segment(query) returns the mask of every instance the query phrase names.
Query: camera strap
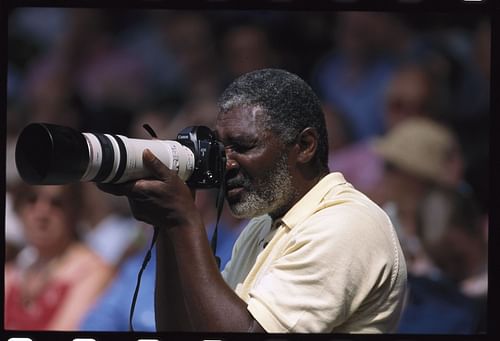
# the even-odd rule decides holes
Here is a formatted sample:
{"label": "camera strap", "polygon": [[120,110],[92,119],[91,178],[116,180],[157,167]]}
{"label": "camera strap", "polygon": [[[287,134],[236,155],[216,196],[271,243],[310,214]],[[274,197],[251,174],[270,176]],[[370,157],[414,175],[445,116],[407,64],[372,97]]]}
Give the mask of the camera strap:
{"label": "camera strap", "polygon": [[[150,246],[144,258],[140,269],[137,278],[136,286],[134,292],[131,305],[129,317],[129,331],[134,331],[133,326],[133,322],[132,322],[136,304],[141,282],[142,277],[143,273],[147,266],[151,258],[152,250],[156,242],[159,232],[159,227],[153,226],[154,230]],[[157,139],[157,135],[151,126],[147,124],[143,124],[143,128],[150,134],[153,139]]]}
{"label": "camera strap", "polygon": [[132,322],[136,304],[140,286],[143,273],[147,266],[151,258],[152,250],[156,242],[158,235],[159,231],[158,227],[154,226],[154,231],[150,246],[145,256],[142,264],[138,274],[136,285],[133,296],[130,310],[129,321],[129,331],[134,331]]}
{"label": "camera strap", "polygon": [[218,226],[223,209],[224,204],[225,186],[225,178],[226,174],[225,167],[226,160],[225,156],[221,158],[224,165],[222,174],[222,178],[220,182],[220,185],[216,201],[217,217],[215,227],[212,235],[211,242],[211,246],[218,268],[220,269],[221,262],[220,257],[218,257],[216,253],[217,249],[218,230]]}

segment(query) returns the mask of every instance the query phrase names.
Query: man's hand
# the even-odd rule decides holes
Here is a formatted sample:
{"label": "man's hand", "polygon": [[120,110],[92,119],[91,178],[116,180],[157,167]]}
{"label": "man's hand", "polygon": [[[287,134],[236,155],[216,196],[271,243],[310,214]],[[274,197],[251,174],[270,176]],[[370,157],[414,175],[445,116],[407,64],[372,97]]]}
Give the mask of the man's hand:
{"label": "man's hand", "polygon": [[175,172],[171,170],[164,164],[147,148],[143,153],[143,163],[153,176],[148,179],[142,179],[121,184],[97,184],[98,188],[108,193],[120,196],[127,196],[133,215],[137,219],[158,227],[164,228],[195,224],[201,224],[201,219],[194,202],[194,192],[179,178]]}

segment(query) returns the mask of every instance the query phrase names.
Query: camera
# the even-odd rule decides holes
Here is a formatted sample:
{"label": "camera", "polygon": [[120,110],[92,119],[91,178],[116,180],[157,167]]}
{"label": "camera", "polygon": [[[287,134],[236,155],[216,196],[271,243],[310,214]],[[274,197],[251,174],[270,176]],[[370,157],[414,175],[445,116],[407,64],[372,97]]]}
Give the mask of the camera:
{"label": "camera", "polygon": [[221,186],[225,167],[224,147],[216,138],[212,130],[204,126],[190,126],[178,133],[176,140],[166,140],[154,139],[150,140],[129,138],[121,135],[86,132],[82,133],[72,128],[48,123],[31,123],[22,130],[16,144],[15,156],[16,166],[22,179],[31,185],[57,185],[75,182],[121,183],[150,176],[142,161],[142,153],[147,147],[170,169],[177,172],[178,176],[192,188],[212,188]]}

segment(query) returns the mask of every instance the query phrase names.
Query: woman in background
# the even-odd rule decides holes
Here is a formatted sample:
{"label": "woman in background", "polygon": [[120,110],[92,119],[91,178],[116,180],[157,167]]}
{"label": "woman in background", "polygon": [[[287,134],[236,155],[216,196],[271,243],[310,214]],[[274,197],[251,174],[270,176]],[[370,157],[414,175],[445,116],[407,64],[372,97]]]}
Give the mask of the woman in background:
{"label": "woman in background", "polygon": [[110,267],[78,240],[77,231],[81,201],[80,184],[61,186],[29,186],[22,184],[17,189],[14,198],[14,207],[22,223],[27,245],[12,262],[5,264],[5,329],[18,330],[75,330],[83,316],[108,283],[113,273]]}

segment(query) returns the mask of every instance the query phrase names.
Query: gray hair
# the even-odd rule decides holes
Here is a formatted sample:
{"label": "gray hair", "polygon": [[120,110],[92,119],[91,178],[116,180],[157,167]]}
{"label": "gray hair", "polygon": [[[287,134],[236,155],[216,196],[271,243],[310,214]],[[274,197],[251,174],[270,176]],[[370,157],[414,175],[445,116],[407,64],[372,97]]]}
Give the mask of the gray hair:
{"label": "gray hair", "polygon": [[251,106],[260,107],[267,116],[266,123],[271,131],[281,138],[285,144],[292,144],[300,132],[307,127],[315,128],[319,136],[316,158],[323,169],[328,169],[328,139],[324,115],[320,100],[307,83],[295,74],[279,69],[262,69],[242,75],[229,85],[220,97],[219,102],[221,113],[225,113],[235,107],[242,106]]}

